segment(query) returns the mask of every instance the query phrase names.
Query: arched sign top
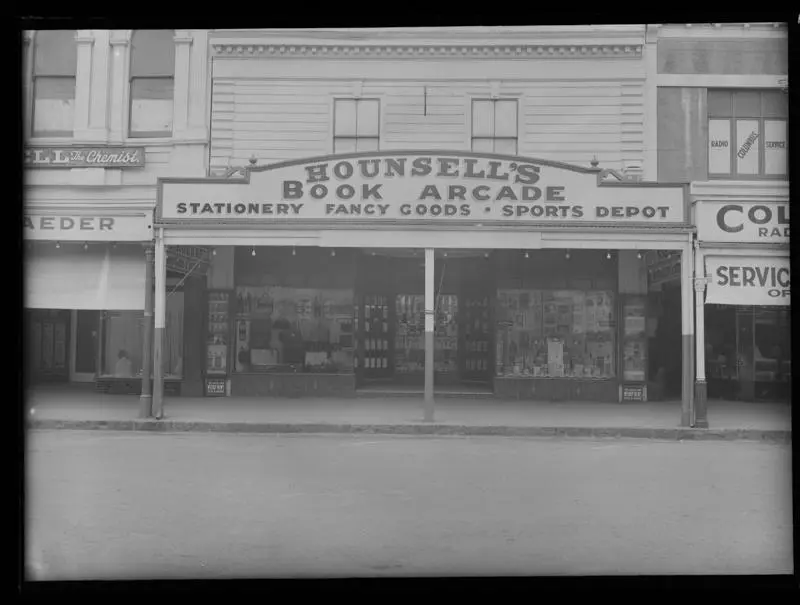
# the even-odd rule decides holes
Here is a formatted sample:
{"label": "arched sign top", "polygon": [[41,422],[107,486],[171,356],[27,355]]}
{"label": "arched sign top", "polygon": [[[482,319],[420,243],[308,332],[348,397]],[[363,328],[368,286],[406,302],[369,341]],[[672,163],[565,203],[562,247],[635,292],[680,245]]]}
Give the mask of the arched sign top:
{"label": "arched sign top", "polygon": [[485,222],[524,224],[561,223],[683,227],[687,224],[687,185],[602,181],[610,171],[518,156],[458,151],[404,150],[328,155],[242,168],[242,178],[160,179],[157,218],[162,223],[205,221],[210,223],[245,221],[271,222],[314,221],[388,221],[412,223],[416,221]]}

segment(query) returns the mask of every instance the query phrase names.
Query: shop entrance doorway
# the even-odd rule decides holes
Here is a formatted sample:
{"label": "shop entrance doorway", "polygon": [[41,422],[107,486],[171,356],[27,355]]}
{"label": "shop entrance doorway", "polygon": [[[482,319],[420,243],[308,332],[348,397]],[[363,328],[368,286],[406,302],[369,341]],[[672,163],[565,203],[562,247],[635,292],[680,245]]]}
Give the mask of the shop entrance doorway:
{"label": "shop entrance doorway", "polygon": [[[424,347],[424,280],[425,272],[423,251],[398,251],[368,250],[362,252],[358,260],[355,313],[357,329],[357,385],[362,390],[413,392],[422,391],[424,384],[425,354]],[[434,360],[434,388],[440,392],[491,391],[493,338],[491,317],[494,286],[489,255],[482,252],[440,251],[436,255],[434,277],[435,307]]]}

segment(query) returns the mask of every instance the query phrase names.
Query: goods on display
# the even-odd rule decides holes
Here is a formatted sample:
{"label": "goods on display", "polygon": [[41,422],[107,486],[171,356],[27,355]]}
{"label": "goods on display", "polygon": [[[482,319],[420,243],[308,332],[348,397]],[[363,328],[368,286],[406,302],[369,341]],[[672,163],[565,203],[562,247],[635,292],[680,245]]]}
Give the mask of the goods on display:
{"label": "goods on display", "polygon": [[495,372],[497,376],[608,378],[615,376],[614,293],[605,291],[503,289],[499,291],[496,321],[496,350]]}
{"label": "goods on display", "polygon": [[354,308],[352,291],[272,286],[238,286],[236,290],[236,343],[235,368],[237,372],[352,372],[355,365],[354,320]]}
{"label": "goods on display", "polygon": [[227,375],[227,370],[230,319],[229,314],[229,299],[230,295],[228,292],[210,291],[208,295],[207,324],[207,335],[206,339],[207,349],[207,358],[206,375]]}

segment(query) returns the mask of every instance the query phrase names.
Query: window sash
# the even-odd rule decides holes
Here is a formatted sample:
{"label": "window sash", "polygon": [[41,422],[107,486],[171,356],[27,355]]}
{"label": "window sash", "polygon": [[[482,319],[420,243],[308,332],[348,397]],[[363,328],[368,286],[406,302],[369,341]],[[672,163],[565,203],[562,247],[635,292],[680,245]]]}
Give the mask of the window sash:
{"label": "window sash", "polygon": [[344,136],[334,137],[334,153],[351,153],[373,151],[379,151],[379,137],[366,137]]}
{"label": "window sash", "polygon": [[334,138],[374,138],[379,137],[380,129],[380,104],[378,99],[334,99]]}
{"label": "window sash", "polygon": [[[156,137],[172,137],[174,110],[174,78],[170,75],[160,77],[134,77],[130,79],[129,124],[129,136],[133,138]],[[162,107],[164,113],[163,118],[163,127],[138,126],[142,118],[151,117],[158,106]]]}
{"label": "window sash", "polygon": [[[518,137],[472,137],[472,143],[471,148],[473,152],[494,153],[499,153],[507,155],[516,155],[518,152]],[[509,144],[513,142],[514,150],[510,153],[502,148],[498,149],[497,142],[501,143],[500,147],[504,147],[504,144]]]}
{"label": "window sash", "polygon": [[[718,118],[709,116],[708,170],[709,178],[724,178],[738,180],[773,178],[786,178],[788,174],[788,140],[786,140],[785,152],[787,156],[781,172],[769,171],[767,165],[767,154],[765,143],[767,136],[767,124],[783,123],[787,134],[784,139],[788,139],[788,121],[784,119],[735,117],[727,118]],[[711,154],[712,123],[720,123],[726,122],[730,131],[730,156],[728,172],[712,171]],[[740,171],[739,166],[741,160],[737,155],[743,141],[738,135],[738,125],[743,122],[757,123],[758,137],[757,142],[749,149],[749,154],[755,153],[758,159],[758,170],[754,173]]]}
{"label": "window sash", "polygon": [[[67,76],[36,76],[33,80],[33,92],[31,102],[31,132],[33,137],[72,137],[74,132],[74,110],[76,77]],[[69,128],[50,128],[48,117],[53,117],[53,112],[60,109],[55,105],[61,105],[61,110],[70,117],[65,118],[65,127],[67,120]],[[47,101],[54,107],[50,109],[39,107],[37,112],[37,108],[41,101]],[[43,120],[46,125],[40,126]]]}

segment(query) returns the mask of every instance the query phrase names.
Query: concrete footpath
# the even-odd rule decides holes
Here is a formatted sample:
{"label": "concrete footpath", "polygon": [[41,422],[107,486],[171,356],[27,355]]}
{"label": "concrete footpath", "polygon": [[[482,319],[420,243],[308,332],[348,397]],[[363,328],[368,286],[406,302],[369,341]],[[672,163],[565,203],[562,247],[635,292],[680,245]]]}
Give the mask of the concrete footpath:
{"label": "concrete footpath", "polygon": [[28,428],[168,432],[226,432],[278,434],[293,433],[323,433],[437,435],[549,436],[601,438],[640,438],[678,440],[745,440],[787,442],[791,440],[791,406],[787,403],[753,403],[726,401],[709,401],[709,429],[680,427],[681,406],[679,401],[638,403],[556,402],[503,401],[492,399],[437,398],[434,422],[423,422],[423,400],[418,397],[360,397],[351,399],[169,398],[165,402],[165,417],[160,420],[138,418],[139,399],[135,396],[97,394],[85,388],[61,387],[30,391],[26,399]]}

